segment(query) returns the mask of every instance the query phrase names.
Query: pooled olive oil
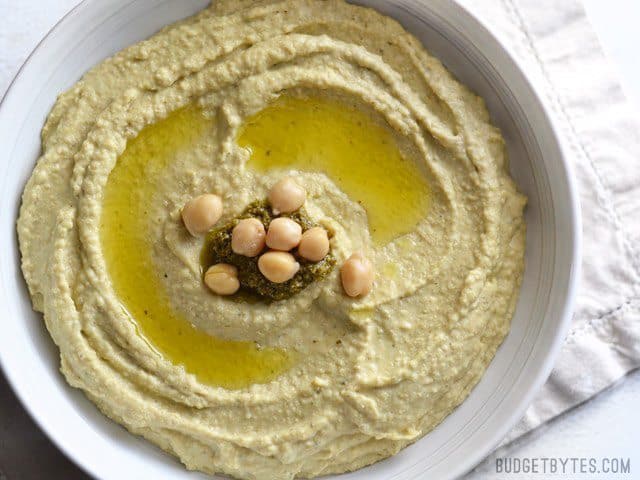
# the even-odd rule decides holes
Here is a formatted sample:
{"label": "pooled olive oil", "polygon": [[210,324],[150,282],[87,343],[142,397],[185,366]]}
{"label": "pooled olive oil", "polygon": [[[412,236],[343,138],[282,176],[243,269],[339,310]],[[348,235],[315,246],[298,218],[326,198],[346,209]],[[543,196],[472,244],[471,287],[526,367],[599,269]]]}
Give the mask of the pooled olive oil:
{"label": "pooled olive oil", "polygon": [[[152,260],[153,247],[149,237],[150,226],[149,207],[165,169],[180,152],[206,141],[206,135],[212,132],[214,122],[193,105],[172,113],[165,119],[143,129],[136,138],[130,140],[110,175],[105,189],[100,231],[103,253],[114,290],[139,332],[160,354],[207,384],[229,388],[242,388],[254,383],[267,383],[292,365],[292,354],[278,349],[260,348],[252,342],[229,341],[211,336],[192,325],[187,318],[171,306],[162,275]],[[260,171],[276,168],[289,168],[324,172],[346,193],[365,208],[374,242],[382,245],[411,230],[425,216],[429,201],[429,189],[425,176],[414,162],[402,156],[389,129],[376,122],[361,110],[331,99],[283,96],[246,121],[238,136],[238,145],[252,149],[248,166]]]}
{"label": "pooled olive oil", "polygon": [[318,97],[305,98],[290,96],[283,96],[247,120],[238,135],[238,145],[251,149],[251,156],[248,165],[260,172],[276,168],[292,168],[307,171],[323,172],[353,200],[358,202],[366,209],[372,238],[377,245],[383,245],[403,234],[412,231],[418,222],[426,216],[430,198],[427,179],[416,163],[402,155],[389,128],[376,121],[360,109],[337,100]]}
{"label": "pooled olive oil", "polygon": [[171,306],[162,278],[163,273],[153,263],[149,232],[148,206],[156,191],[156,183],[172,160],[184,150],[205,141],[213,126],[212,121],[193,105],[173,113],[167,118],[143,129],[136,138],[130,140],[110,175],[105,189],[100,231],[103,253],[114,290],[142,336],[163,356],[196,376],[200,382],[227,388],[242,388],[254,383],[268,382],[291,366],[291,358],[285,351],[268,348],[260,349],[254,343],[224,340],[209,335],[193,326],[186,317]]}

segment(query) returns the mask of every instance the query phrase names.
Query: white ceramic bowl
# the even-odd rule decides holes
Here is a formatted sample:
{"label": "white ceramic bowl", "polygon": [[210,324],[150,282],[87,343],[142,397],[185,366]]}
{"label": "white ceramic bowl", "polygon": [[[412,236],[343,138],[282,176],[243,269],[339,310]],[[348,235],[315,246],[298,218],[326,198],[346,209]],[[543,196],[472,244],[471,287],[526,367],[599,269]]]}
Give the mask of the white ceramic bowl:
{"label": "white ceramic bowl", "polygon": [[[513,177],[530,200],[525,219],[528,225],[525,278],[511,330],[483,378],[468,398],[435,430],[394,457],[354,473],[341,476],[341,480],[374,479],[454,478],[471,469],[493,448],[520,417],[549,372],[569,324],[579,264],[580,223],[578,205],[570,171],[550,119],[540,99],[505,48],[478,21],[451,0],[357,0],[395,18],[422,41],[463,82],[485,98],[495,123],[501,127],[508,145]],[[40,129],[58,94],[72,85],[87,69],[113,53],[154,33],[159,29],[206,6],[207,0],[86,0],[63,19],[38,46],[15,79],[0,108],[0,234],[0,274],[3,317],[0,329],[0,362],[13,388],[34,419],[62,451],[89,473],[102,479],[156,478],[171,479],[206,478],[202,474],[187,472],[176,460],[102,416],[80,392],[68,387],[60,374],[58,354],[44,327],[41,316],[33,312],[19,266],[19,255],[15,227],[21,192],[40,150]]]}

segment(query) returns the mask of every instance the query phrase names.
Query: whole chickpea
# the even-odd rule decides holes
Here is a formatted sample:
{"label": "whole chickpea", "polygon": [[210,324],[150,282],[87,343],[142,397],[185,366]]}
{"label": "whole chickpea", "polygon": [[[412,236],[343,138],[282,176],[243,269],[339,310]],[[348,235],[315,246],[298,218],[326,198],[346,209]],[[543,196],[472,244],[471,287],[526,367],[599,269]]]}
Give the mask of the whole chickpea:
{"label": "whole chickpea", "polygon": [[271,205],[273,213],[277,215],[281,213],[290,213],[299,209],[304,203],[306,199],[306,190],[290,177],[285,177],[278,182],[273,186],[268,194],[268,200]]}
{"label": "whole chickpea", "polygon": [[327,231],[321,227],[313,227],[303,233],[298,248],[298,252],[301,257],[314,262],[319,262],[328,254],[330,247]]}
{"label": "whole chickpea", "polygon": [[341,268],[341,279],[344,290],[348,296],[353,297],[365,296],[371,291],[374,280],[374,273],[372,264],[362,253],[354,253],[345,261]]}
{"label": "whole chickpea", "polygon": [[256,218],[247,218],[239,221],[232,231],[232,240],[231,244],[233,252],[237,254],[249,257],[255,257],[262,251],[265,245],[265,239],[266,235],[264,226],[262,222]]}
{"label": "whole chickpea", "polygon": [[204,281],[208,288],[218,295],[231,295],[235,293],[239,290],[240,286],[237,269],[235,266],[228,264],[221,263],[212,266],[207,270],[204,276]]}
{"label": "whole chickpea", "polygon": [[269,251],[258,258],[258,267],[261,273],[270,281],[276,283],[283,283],[293,278],[300,268],[300,266],[293,255],[287,252],[277,251]]}
{"label": "whole chickpea", "polygon": [[185,226],[191,235],[196,236],[204,234],[211,230],[212,228],[221,217],[223,209],[222,201],[219,196],[212,194],[203,194],[192,199],[185,204],[181,212],[182,219]]}
{"label": "whole chickpea", "polygon": [[300,242],[302,235],[302,227],[292,219],[284,217],[280,217],[272,220],[269,225],[266,236],[266,243],[268,247],[276,250],[287,251],[297,246]]}

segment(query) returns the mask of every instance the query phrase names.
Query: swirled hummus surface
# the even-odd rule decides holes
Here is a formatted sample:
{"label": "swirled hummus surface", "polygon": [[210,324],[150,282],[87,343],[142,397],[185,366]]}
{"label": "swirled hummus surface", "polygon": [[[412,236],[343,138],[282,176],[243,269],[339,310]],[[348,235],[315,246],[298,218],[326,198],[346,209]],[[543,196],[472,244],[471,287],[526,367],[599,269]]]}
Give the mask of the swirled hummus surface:
{"label": "swirled hummus surface", "polygon": [[[35,309],[43,312],[46,325],[60,352],[61,371],[71,385],[80,389],[109,417],[179,458],[190,469],[251,479],[287,479],[350,471],[390,456],[430,431],[461,403],[481,377],[509,329],[523,272],[525,229],[522,213],[526,202],[509,176],[503,137],[491,123],[483,101],[459,82],[395,21],[370,10],[336,0],[255,1],[220,0],[196,16],[176,24],[100,63],[57,100],[42,131],[42,154],[25,189],[18,224],[23,271]],[[305,215],[331,233],[331,252],[338,265],[354,252],[365,252],[376,271],[374,289],[365,297],[352,299],[342,292],[338,268],[284,301],[266,302],[213,295],[203,284],[200,254],[205,238],[189,236],[179,216],[183,204],[197,195],[211,191],[224,199],[223,222],[264,196],[282,175],[294,176],[307,192]]]}

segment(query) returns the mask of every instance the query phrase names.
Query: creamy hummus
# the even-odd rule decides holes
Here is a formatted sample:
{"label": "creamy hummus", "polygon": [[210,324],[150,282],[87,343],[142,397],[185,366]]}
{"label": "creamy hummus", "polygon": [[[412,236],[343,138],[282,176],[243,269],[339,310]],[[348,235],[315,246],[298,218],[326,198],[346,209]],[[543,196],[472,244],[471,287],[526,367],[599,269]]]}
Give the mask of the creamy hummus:
{"label": "creamy hummus", "polygon": [[[69,384],[82,390],[109,417],[179,458],[189,469],[224,473],[241,478],[284,479],[350,471],[388,457],[431,430],[462,402],[481,377],[509,329],[522,277],[526,230],[522,216],[525,200],[509,177],[503,138],[490,121],[483,101],[462,85],[396,22],[371,10],[334,0],[259,1],[221,0],[196,16],[166,28],[153,37],[124,50],[92,69],[55,103],[42,132],[43,152],[25,189],[18,225],[23,270],[35,309],[43,312],[46,325],[60,351],[61,369]],[[259,200],[283,174],[294,175],[307,191],[306,213],[331,232],[331,251],[339,264],[354,251],[365,251],[377,270],[374,290],[365,298],[351,299],[342,293],[337,269],[289,299],[271,303],[233,300],[211,294],[203,284],[199,258],[204,239],[188,236],[180,219],[181,205],[196,195],[212,191],[223,198],[227,219]],[[283,102],[297,109],[316,108],[314,118],[337,118],[326,144],[340,140],[340,110],[349,124],[371,123],[364,134],[353,128],[344,142],[364,145],[349,161],[323,167],[321,159],[290,162],[261,147],[249,130],[254,123],[272,121],[259,113]],[[275,137],[302,145],[324,127],[310,128]],[[371,132],[389,154],[368,156]],[[384,164],[396,154],[406,164]]]}

